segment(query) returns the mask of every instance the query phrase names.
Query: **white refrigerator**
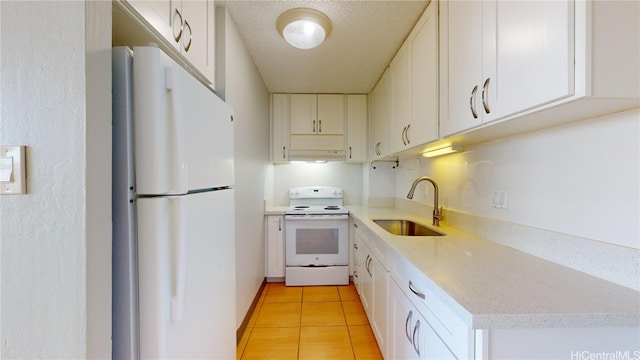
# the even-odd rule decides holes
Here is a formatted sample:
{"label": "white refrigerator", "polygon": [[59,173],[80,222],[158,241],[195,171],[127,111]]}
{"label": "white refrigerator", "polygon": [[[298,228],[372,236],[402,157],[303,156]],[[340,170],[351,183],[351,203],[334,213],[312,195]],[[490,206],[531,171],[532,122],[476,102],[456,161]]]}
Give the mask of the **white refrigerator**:
{"label": "white refrigerator", "polygon": [[112,56],[113,72],[113,353],[113,359],[156,359],[169,358],[192,359],[235,359],[236,334],[235,313],[234,168],[232,111],[212,90],[202,84],[155,47],[114,47]]}

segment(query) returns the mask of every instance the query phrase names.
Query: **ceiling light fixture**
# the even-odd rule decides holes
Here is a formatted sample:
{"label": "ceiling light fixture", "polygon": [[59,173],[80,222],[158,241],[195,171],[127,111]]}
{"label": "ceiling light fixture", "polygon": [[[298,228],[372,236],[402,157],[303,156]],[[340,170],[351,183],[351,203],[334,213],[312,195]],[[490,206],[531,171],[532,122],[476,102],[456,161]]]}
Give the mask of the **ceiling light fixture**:
{"label": "ceiling light fixture", "polygon": [[465,147],[458,145],[449,145],[447,146],[430,150],[427,151],[422,154],[423,157],[433,157],[463,151]]}
{"label": "ceiling light fixture", "polygon": [[280,15],[276,23],[277,28],[279,32],[288,43],[297,48],[302,49],[311,49],[318,46],[328,37],[331,32],[331,21],[326,15],[319,11],[308,8],[295,8],[287,11]]}

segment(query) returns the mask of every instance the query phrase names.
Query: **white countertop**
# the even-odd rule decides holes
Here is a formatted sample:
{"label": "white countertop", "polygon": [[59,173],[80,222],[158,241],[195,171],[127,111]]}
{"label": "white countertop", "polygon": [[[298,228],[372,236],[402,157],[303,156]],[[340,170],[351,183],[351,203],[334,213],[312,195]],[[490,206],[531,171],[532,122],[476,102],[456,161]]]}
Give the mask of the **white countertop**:
{"label": "white countertop", "polygon": [[640,292],[621,286],[490,241],[446,226],[437,228],[448,235],[440,237],[408,237],[392,235],[373,223],[370,219],[407,219],[429,226],[432,220],[415,216],[394,209],[347,206],[352,216],[363,222],[376,235],[428,277],[441,291],[435,293],[472,328],[598,327],[640,326]]}
{"label": "white countertop", "polygon": [[265,209],[265,215],[284,215],[286,210],[287,210],[291,207],[289,206],[272,206]]}

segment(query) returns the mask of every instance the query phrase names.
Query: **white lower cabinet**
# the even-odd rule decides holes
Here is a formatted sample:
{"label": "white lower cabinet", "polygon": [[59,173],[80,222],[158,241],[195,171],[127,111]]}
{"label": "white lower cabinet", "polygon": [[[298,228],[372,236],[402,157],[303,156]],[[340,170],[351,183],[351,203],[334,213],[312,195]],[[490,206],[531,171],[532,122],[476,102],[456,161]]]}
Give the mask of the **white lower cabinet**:
{"label": "white lower cabinet", "polygon": [[392,359],[457,359],[455,357],[436,333],[431,327],[429,323],[412,304],[395,282],[391,278],[388,282],[389,298],[389,310],[388,341],[387,358]]}
{"label": "white lower cabinet", "polygon": [[446,304],[436,295],[437,287],[430,279],[397,253],[389,251],[389,301],[391,308],[388,320],[390,324],[388,336],[390,349],[388,353],[390,359],[403,359],[402,354],[407,351],[407,344],[403,343],[402,334],[408,339],[416,357],[408,357],[418,359],[467,359],[474,358],[474,338],[472,329]]}
{"label": "white lower cabinet", "polygon": [[540,327],[526,328],[526,320],[519,319],[519,314],[505,315],[522,322],[521,327],[503,328],[472,328],[468,313],[463,309],[434,281],[356,218],[352,216],[350,231],[353,252],[354,280],[371,327],[383,355],[387,360],[444,359],[506,360],[517,359],[592,359],[599,354],[608,358],[631,359],[640,359],[640,329],[637,325],[606,327]]}
{"label": "white lower cabinet", "polygon": [[367,236],[360,230],[361,226],[355,221],[352,227],[354,250],[354,282],[359,293],[363,307],[368,318],[370,325],[378,343],[381,353],[385,354],[387,339],[387,312],[388,308],[387,297],[387,283],[388,275],[387,271],[372,249],[376,248],[378,253],[384,254],[384,250],[377,247],[372,243],[368,242]]}
{"label": "white lower cabinet", "polygon": [[285,256],[284,233],[284,220],[282,215],[269,215],[265,217],[266,237],[266,271],[267,279],[276,278],[279,280],[285,276]]}

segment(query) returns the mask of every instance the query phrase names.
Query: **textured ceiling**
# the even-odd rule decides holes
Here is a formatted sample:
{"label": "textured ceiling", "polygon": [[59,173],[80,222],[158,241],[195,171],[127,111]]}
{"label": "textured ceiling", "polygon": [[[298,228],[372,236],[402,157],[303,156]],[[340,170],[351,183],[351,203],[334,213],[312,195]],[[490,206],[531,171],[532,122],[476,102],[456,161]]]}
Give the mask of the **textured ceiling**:
{"label": "textured ceiling", "polygon": [[[367,0],[353,1],[274,1],[218,0],[215,4],[226,6],[234,22],[270,92],[309,93],[369,93],[390,61],[427,5],[429,1],[371,1]],[[318,48],[307,50],[299,50],[287,44],[277,31],[275,23],[278,17],[287,10],[300,7],[306,7],[316,9],[326,14],[332,20],[333,30],[329,37]]]}

